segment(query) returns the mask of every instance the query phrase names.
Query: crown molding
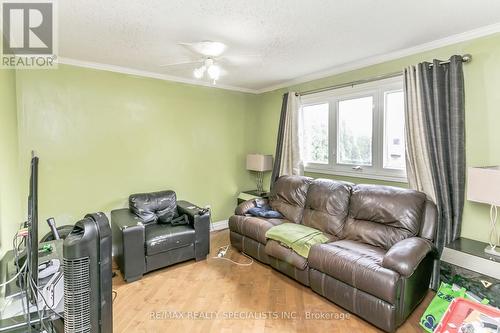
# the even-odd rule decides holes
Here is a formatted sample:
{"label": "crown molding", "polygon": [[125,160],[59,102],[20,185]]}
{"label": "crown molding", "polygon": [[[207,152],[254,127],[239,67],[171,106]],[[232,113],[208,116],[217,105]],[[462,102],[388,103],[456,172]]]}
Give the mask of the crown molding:
{"label": "crown molding", "polygon": [[202,86],[211,88],[228,90],[247,93],[258,94],[257,90],[234,86],[220,84],[214,85],[207,82],[197,80],[162,74],[146,71],[125,67],[113,65],[94,62],[90,62],[81,60],[63,57],[59,57],[57,61],[59,65],[62,64],[80,67],[93,69],[113,72],[143,77],[152,78],[160,80],[182,83],[199,86]]}
{"label": "crown molding", "polygon": [[276,90],[307,82],[358,69],[401,58],[446,46],[482,37],[500,32],[500,22],[494,24],[475,29],[411,47],[383,54],[373,56],[335,66],[325,70],[306,75],[274,85],[258,89],[252,89],[235,86],[219,84],[214,86],[208,82],[163,74],[107,64],[86,61],[63,57],[58,57],[58,63],[80,67],[102,70],[126,74],[194,85],[240,92],[255,94],[259,94]]}
{"label": "crown molding", "polygon": [[500,32],[500,22],[494,24],[471,30],[415,46],[383,54],[373,56],[335,66],[325,70],[306,75],[274,85],[256,90],[258,94],[272,91],[311,81],[328,77],[334,75],[374,65],[428,51],[450,45],[471,40]]}

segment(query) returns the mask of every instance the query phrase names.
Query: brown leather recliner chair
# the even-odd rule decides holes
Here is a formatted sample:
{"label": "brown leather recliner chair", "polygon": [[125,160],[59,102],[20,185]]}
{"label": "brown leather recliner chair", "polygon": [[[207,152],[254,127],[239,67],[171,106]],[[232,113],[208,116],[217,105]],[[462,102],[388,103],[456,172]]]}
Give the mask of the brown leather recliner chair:
{"label": "brown leather recliner chair", "polygon": [[[161,191],[159,192],[134,194],[129,197],[129,208],[118,209],[111,211],[111,220],[113,251],[125,281],[130,282],[140,279],[145,273],[191,259],[198,261],[206,258],[209,252],[210,244],[210,216],[206,211],[187,201],[177,201],[175,191]],[[176,218],[180,220],[185,219],[183,223],[175,223]]]}
{"label": "brown leather recliner chair", "polygon": [[[391,332],[401,325],[426,295],[429,284],[436,252],[433,243],[436,225],[436,207],[423,193],[412,190],[378,185],[357,185],[331,180],[292,176],[283,176],[275,184],[268,203],[283,215],[284,219],[265,219],[246,215],[247,210],[254,206],[254,201],[247,201],[239,205],[229,222],[231,244],[238,249],[271,266],[307,286],[337,304],[363,318],[383,330]],[[302,257],[275,241],[266,239],[265,234],[271,227],[286,222],[300,223],[320,230],[330,238],[329,242],[313,246],[307,259]]]}

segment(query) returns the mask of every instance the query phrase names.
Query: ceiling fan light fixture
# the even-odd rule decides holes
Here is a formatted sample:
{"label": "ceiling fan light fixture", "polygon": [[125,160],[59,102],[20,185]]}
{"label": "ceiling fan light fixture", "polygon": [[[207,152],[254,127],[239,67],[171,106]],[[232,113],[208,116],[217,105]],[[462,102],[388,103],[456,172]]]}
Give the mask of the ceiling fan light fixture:
{"label": "ceiling fan light fixture", "polygon": [[212,67],[210,66],[214,65],[214,59],[210,58],[206,58],[204,62],[204,67],[207,68]]}
{"label": "ceiling fan light fixture", "polygon": [[200,79],[204,76],[207,69],[208,68],[204,65],[203,65],[200,67],[195,69],[193,73],[195,78]]}
{"label": "ceiling fan light fixture", "polygon": [[[206,41],[194,42],[179,42],[178,44],[188,49],[197,56],[197,60],[183,61],[169,64],[159,65],[163,67],[187,64],[197,64],[198,67],[193,69],[193,78],[200,80],[206,80],[215,84],[219,80],[221,75],[225,77],[228,73],[222,60],[223,58],[227,64],[228,62],[238,66],[246,61],[241,59],[250,58],[261,58],[257,55],[238,56],[232,55],[223,55],[227,47],[224,43],[204,40]],[[220,64],[224,65],[221,68]]]}
{"label": "ceiling fan light fixture", "polygon": [[210,78],[215,81],[219,79],[221,70],[219,66],[214,64],[209,67],[208,66],[207,72]]}
{"label": "ceiling fan light fixture", "polygon": [[194,77],[197,79],[201,79],[203,77],[204,73],[204,67],[199,67],[201,68],[195,68],[193,72]]}

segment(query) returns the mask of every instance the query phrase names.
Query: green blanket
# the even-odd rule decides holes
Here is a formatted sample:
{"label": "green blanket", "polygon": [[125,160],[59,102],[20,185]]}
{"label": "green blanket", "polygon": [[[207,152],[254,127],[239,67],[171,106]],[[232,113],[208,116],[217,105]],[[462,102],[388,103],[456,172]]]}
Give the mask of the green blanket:
{"label": "green blanket", "polygon": [[310,250],[313,245],[327,242],[330,239],[324,235],[321,231],[300,224],[292,223],[283,223],[283,224],[272,227],[265,234],[266,238],[275,240],[287,247],[291,249],[302,257],[307,258]]}

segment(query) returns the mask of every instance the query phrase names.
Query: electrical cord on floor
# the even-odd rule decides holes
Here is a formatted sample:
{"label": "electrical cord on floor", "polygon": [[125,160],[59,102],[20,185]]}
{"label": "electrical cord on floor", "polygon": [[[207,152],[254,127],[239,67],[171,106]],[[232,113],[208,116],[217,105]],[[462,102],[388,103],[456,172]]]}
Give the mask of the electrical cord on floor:
{"label": "electrical cord on floor", "polygon": [[225,245],[227,246],[222,246],[218,249],[217,254],[218,255],[210,258],[215,259],[225,260],[237,265],[242,266],[249,266],[253,264],[253,258],[252,258],[244,253],[242,251],[241,254],[251,260],[247,263],[241,263],[225,257],[225,253],[226,254],[228,250],[230,245]]}
{"label": "electrical cord on floor", "polygon": [[117,298],[118,292],[116,290],[112,290],[113,297],[112,298],[112,302],[113,304],[116,298]]}

